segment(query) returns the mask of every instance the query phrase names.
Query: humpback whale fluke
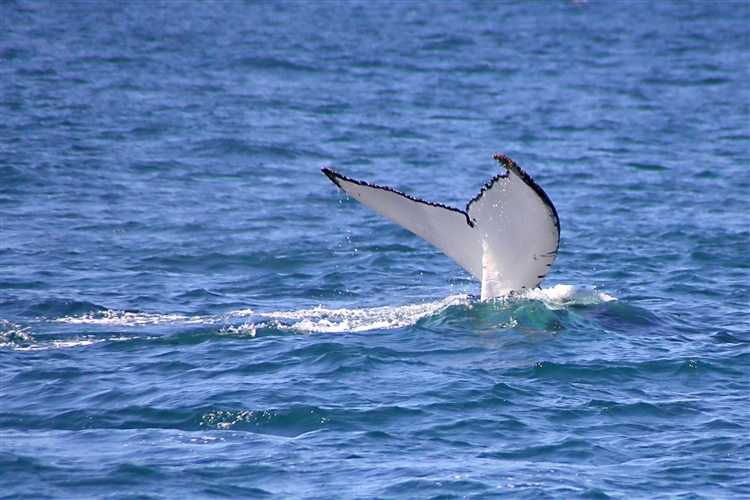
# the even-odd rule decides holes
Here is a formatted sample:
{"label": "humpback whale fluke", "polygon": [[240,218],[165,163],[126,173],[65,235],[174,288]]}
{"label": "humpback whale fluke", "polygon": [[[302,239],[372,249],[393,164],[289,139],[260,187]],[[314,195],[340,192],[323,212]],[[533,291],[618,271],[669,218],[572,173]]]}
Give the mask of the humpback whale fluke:
{"label": "humpback whale fluke", "polygon": [[481,300],[508,295],[512,292],[537,287],[545,277],[555,259],[559,244],[559,220],[555,207],[543,189],[522,169],[512,160],[504,155],[498,154],[493,156],[507,171],[493,177],[467,205],[464,210],[415,198],[388,187],[375,185],[349,178],[327,168],[321,169],[327,177],[350,196],[390,220],[428,241],[482,282]]}

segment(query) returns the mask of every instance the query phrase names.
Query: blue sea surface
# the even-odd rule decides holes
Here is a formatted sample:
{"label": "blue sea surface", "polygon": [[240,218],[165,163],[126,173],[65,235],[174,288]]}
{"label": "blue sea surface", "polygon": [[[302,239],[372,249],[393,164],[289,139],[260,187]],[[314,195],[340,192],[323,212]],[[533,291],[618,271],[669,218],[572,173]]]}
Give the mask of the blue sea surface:
{"label": "blue sea surface", "polygon": [[[750,2],[87,2],[3,1],[0,5],[0,495],[3,499],[434,498],[668,498],[699,499],[750,498]],[[323,167],[460,209],[499,171],[494,153],[506,153],[535,178],[555,204],[561,223],[561,251],[541,289],[487,302],[479,301],[480,283],[429,244],[348,198],[320,172]]]}

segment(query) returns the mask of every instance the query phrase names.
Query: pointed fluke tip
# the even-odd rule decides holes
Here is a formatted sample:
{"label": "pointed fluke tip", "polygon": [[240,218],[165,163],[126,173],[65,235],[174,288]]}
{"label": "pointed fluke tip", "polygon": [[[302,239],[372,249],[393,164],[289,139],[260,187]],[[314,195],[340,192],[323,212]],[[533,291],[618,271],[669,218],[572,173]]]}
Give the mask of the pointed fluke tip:
{"label": "pointed fluke tip", "polygon": [[344,177],[342,176],[336,172],[328,168],[325,167],[321,169],[322,173],[328,177],[331,181],[339,187],[341,187],[338,181],[339,178]]}
{"label": "pointed fluke tip", "polygon": [[518,169],[518,165],[510,158],[503,154],[493,154],[493,159],[497,160],[502,166],[508,170],[513,170],[514,168]]}

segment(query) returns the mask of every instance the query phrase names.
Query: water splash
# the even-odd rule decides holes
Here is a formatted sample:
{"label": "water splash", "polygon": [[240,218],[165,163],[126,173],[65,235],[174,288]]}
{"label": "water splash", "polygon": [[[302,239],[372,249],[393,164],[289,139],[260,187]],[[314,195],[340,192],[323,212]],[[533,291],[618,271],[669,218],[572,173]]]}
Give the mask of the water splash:
{"label": "water splash", "polygon": [[542,301],[549,309],[559,309],[574,305],[594,305],[618,300],[617,299],[601,291],[597,291],[595,286],[579,286],[563,284],[558,284],[548,288],[541,288],[530,290],[520,296],[522,299]]}
{"label": "water splash", "polygon": [[21,347],[29,345],[35,342],[34,336],[30,328],[4,319],[0,319],[0,348],[11,347]]}

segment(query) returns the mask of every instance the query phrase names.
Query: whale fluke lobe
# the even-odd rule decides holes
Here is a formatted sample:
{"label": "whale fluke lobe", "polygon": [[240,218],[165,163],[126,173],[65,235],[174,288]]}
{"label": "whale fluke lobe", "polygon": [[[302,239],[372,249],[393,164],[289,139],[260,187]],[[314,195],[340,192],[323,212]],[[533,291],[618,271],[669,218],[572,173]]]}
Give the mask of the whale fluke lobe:
{"label": "whale fluke lobe", "polygon": [[415,198],[390,188],[352,179],[324,167],[323,173],[350,196],[385,217],[426,240],[482,282],[481,300],[485,300],[536,287],[541,283],[555,259],[559,244],[559,220],[555,207],[545,192],[529,175],[507,156],[498,154],[493,156],[506,170],[491,179],[467,205],[464,210]]}

